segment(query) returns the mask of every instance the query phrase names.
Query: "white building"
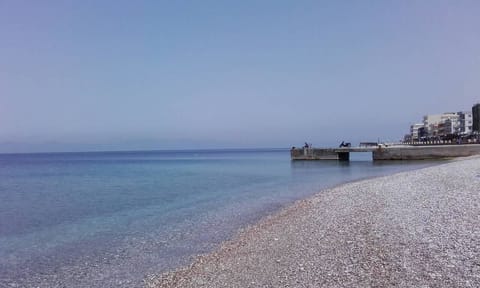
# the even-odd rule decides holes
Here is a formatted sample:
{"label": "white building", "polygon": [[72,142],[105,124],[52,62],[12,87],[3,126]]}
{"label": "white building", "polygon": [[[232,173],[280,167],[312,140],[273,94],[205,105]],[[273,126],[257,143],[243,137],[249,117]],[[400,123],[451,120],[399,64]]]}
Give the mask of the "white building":
{"label": "white building", "polygon": [[462,134],[470,134],[473,130],[472,131],[473,120],[473,116],[471,111],[467,111],[463,112],[458,112],[460,125],[459,126],[459,133]]}
{"label": "white building", "polygon": [[460,125],[460,116],[458,113],[454,113],[448,112],[449,113],[426,115],[424,116],[423,121],[424,127],[427,129],[429,137],[433,137],[450,134],[459,133]]}
{"label": "white building", "polygon": [[416,141],[420,140],[419,139],[418,130],[423,127],[424,127],[424,124],[422,123],[418,123],[411,125],[410,130],[411,140]]}
{"label": "white building", "polygon": [[430,115],[425,115],[423,118],[423,124],[427,131],[429,136],[436,136],[438,133],[438,125],[441,121],[441,118],[442,114],[434,114]]}
{"label": "white building", "polygon": [[424,115],[422,123],[417,123],[410,126],[410,134],[408,138],[413,141],[417,141],[424,136],[431,137],[439,137],[451,135],[467,135],[472,133],[473,129],[473,116],[471,111],[463,111],[455,113],[451,112],[439,114]]}

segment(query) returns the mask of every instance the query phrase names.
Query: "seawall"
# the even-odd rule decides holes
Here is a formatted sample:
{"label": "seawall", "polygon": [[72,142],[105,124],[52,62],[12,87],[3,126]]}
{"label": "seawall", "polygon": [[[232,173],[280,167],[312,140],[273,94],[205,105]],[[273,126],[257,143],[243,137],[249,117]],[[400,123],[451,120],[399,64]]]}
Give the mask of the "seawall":
{"label": "seawall", "polygon": [[461,157],[465,157],[480,154],[480,144],[467,144],[463,145],[453,145],[419,146],[404,146],[379,148],[371,152],[373,160],[425,160],[449,158]]}
{"label": "seawall", "polygon": [[432,145],[416,146],[406,145],[384,146],[362,147],[325,148],[299,148],[291,149],[291,160],[349,160],[350,153],[361,152],[372,152],[372,160],[425,160],[440,159],[460,157],[466,157],[480,154],[480,144],[459,144],[455,145]]}

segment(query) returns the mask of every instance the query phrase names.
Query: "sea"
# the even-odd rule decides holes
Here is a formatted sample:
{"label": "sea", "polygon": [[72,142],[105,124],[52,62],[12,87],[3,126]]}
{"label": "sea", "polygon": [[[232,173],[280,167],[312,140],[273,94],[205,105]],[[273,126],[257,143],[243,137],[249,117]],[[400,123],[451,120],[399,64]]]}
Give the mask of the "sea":
{"label": "sea", "polygon": [[145,278],[189,264],[196,255],[210,252],[243,228],[297,201],[320,192],[324,189],[350,181],[386,175],[433,165],[439,162],[371,161],[371,154],[352,154],[350,162],[328,161],[291,161],[289,149],[233,149],[229,150],[203,150],[14,154],[0,154],[0,287],[143,287]]}

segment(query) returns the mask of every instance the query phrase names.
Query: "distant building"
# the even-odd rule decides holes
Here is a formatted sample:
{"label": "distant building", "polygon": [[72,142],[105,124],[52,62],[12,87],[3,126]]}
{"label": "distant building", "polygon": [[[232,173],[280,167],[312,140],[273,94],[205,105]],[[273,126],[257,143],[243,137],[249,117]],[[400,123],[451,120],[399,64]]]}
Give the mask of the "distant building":
{"label": "distant building", "polygon": [[430,115],[425,115],[423,118],[423,122],[424,126],[426,129],[428,136],[437,136],[438,132],[438,124],[440,123],[442,114],[434,114]]}
{"label": "distant building", "polygon": [[475,131],[480,134],[480,103],[472,106],[472,111],[450,112],[439,114],[424,115],[422,123],[417,123],[410,126],[410,134],[404,139],[408,139],[411,141],[429,141],[437,139],[442,140],[448,140],[455,139],[472,134]]}
{"label": "distant building", "polygon": [[433,115],[425,115],[423,119],[424,126],[426,130],[428,136],[433,136],[437,134],[438,130],[438,124],[440,121],[440,114],[437,114]]}
{"label": "distant building", "polygon": [[472,116],[472,112],[468,111],[464,111],[466,112],[460,112],[456,113],[459,115],[459,134],[461,134],[466,135],[471,133],[472,131],[473,120]]}
{"label": "distant building", "polygon": [[459,122],[460,116],[456,113],[448,112],[448,113],[428,115],[425,115],[423,119],[423,124],[427,131],[429,137],[434,137],[445,136],[445,135],[457,133],[457,130],[460,125]]}
{"label": "distant building", "polygon": [[472,122],[473,120],[472,127],[472,131],[475,132],[480,132],[480,102],[479,104],[475,104],[472,108]]}
{"label": "distant building", "polygon": [[427,127],[422,127],[418,129],[418,134],[419,140],[424,140],[427,136],[428,138],[428,132],[426,128]]}
{"label": "distant building", "polygon": [[413,141],[418,141],[419,139],[419,135],[418,131],[419,129],[424,127],[424,124],[422,123],[419,123],[411,125],[410,130],[410,140]]}
{"label": "distant building", "polygon": [[460,117],[458,113],[454,113],[448,112],[450,113],[444,113],[441,118],[441,122],[443,125],[443,130],[440,130],[440,135],[458,134],[459,133],[460,125]]}
{"label": "distant building", "polygon": [[453,134],[455,129],[455,122],[457,121],[452,121],[451,119],[447,119],[438,124],[438,135],[443,136],[451,134]]}

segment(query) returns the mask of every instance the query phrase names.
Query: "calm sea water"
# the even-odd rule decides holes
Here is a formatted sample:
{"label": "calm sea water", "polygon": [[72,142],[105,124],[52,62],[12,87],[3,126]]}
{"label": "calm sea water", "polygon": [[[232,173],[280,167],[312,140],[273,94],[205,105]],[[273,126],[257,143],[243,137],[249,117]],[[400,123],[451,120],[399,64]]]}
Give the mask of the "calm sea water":
{"label": "calm sea water", "polygon": [[0,287],[141,287],[144,277],[188,263],[193,255],[210,251],[240,228],[299,199],[304,198],[330,186],[357,179],[382,175],[418,168],[433,164],[426,162],[386,162],[374,163],[368,159],[369,155],[352,156],[352,162],[344,163],[335,161],[291,162],[288,149],[267,150],[167,151],[23,154],[0,154]]}

